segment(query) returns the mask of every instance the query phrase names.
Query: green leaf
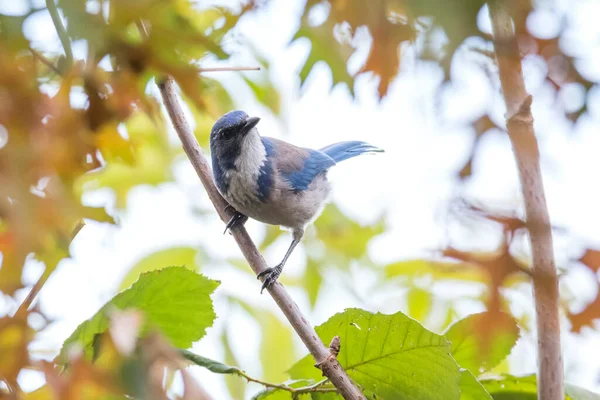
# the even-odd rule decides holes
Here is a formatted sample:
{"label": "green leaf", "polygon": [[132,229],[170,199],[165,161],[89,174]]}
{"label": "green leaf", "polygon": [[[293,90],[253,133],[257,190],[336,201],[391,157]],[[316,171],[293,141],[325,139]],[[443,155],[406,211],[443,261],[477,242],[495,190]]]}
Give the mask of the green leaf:
{"label": "green leaf", "polygon": [[302,282],[308,296],[311,307],[315,308],[314,307],[319,294],[319,292],[323,283],[323,277],[319,267],[319,261],[312,259],[314,258],[307,257],[306,269],[302,278]]}
{"label": "green leaf", "polygon": [[[480,380],[481,383],[492,396],[494,400],[533,400],[537,399],[537,384],[535,375],[531,375],[519,377],[508,375],[504,375],[499,378]],[[587,390],[567,383],[565,386],[565,395],[566,400],[600,400],[600,395],[596,393]]]}
{"label": "green leaf", "polygon": [[519,338],[520,331],[515,320],[511,315],[501,312],[485,312],[468,316],[449,327],[445,334],[446,338],[452,343],[452,354],[457,363],[463,368],[467,369],[476,374],[489,370],[498,364],[507,357]]}
{"label": "green leaf", "polygon": [[255,95],[256,100],[268,107],[274,114],[280,114],[280,95],[276,88],[273,86],[272,82],[267,79],[264,79],[263,82],[259,82],[251,80],[247,77],[243,77],[244,80]]}
{"label": "green leaf", "polygon": [[419,321],[423,321],[429,314],[432,308],[433,303],[433,299],[432,294],[428,291],[418,287],[411,287],[408,292],[407,298],[408,308],[409,315]]}
{"label": "green leaf", "polygon": [[169,266],[182,266],[196,272],[199,270],[196,260],[198,252],[197,249],[190,247],[172,247],[174,248],[163,249],[148,255],[137,262],[129,271],[122,281],[119,290],[123,290],[131,286],[137,280],[141,273],[157,270]]}
{"label": "green leaf", "polygon": [[384,218],[380,218],[377,222],[363,226],[344,215],[335,204],[330,204],[326,208],[322,215],[314,222],[317,229],[317,236],[325,245],[328,251],[334,251],[347,258],[354,259],[358,259],[362,257],[366,254],[368,245],[371,239],[385,231],[385,223]]}
{"label": "green leaf", "polygon": [[491,400],[492,398],[481,383],[477,380],[473,374],[468,370],[462,370],[459,385],[461,392],[460,400]]}
{"label": "green leaf", "polygon": [[227,365],[218,361],[213,360],[194,353],[190,351],[186,350],[180,350],[181,354],[188,360],[197,365],[205,368],[214,373],[223,374],[236,374],[240,372],[240,370],[238,367]]}
{"label": "green leaf", "polygon": [[[450,355],[450,343],[443,337],[427,330],[416,321],[399,312],[391,315],[375,314],[359,309],[347,309],[342,313],[338,313],[316,329],[319,336],[326,344],[337,334],[341,341],[341,350],[337,358],[352,379],[361,386],[367,398],[404,399],[408,398],[433,400],[438,399],[460,399],[459,387],[460,371],[456,363]],[[315,361],[308,355],[294,365],[289,372],[293,379],[321,379],[321,372],[313,366]]]}
{"label": "green leaf", "polygon": [[[226,386],[232,399],[240,399],[245,398],[246,384],[243,380],[236,376],[228,375],[225,378]],[[223,331],[221,337],[221,341],[224,351],[224,362],[230,365],[240,365],[231,347],[230,340],[230,336],[231,330],[226,327]]]}
{"label": "green leaf", "polygon": [[475,265],[463,263],[451,263],[417,259],[413,260],[400,261],[390,264],[385,267],[385,278],[408,277],[430,275],[435,278],[446,279],[450,279],[479,282],[484,282],[486,278],[484,272]]}
{"label": "green leaf", "polygon": [[137,282],[130,288],[118,294],[104,306],[90,319],[82,323],[64,343],[59,356],[59,362],[65,362],[69,348],[76,344],[81,345],[86,356],[90,358],[93,354],[93,345],[96,335],[105,332],[109,326],[109,313],[112,308],[122,309],[134,308],[145,312],[146,325],[142,331],[142,335],[152,328],[156,327],[177,347],[186,348],[204,336],[206,329],[212,325],[216,317],[210,296],[220,283],[181,267],[169,267],[163,269],[142,274]]}
{"label": "green leaf", "polygon": [[304,21],[291,41],[306,37],[311,42],[311,50],[299,74],[302,86],[316,63],[323,61],[328,65],[331,70],[334,86],[340,83],[345,83],[352,94],[354,78],[350,75],[347,69],[347,62],[353,50],[349,45],[338,42],[333,35],[334,24],[329,22],[316,27],[310,26]]}
{"label": "green leaf", "polygon": [[280,382],[286,379],[283,366],[290,365],[295,358],[293,339],[292,332],[289,325],[283,323],[273,314],[269,312],[264,312],[259,315],[262,332],[262,339],[259,351],[263,374],[263,380],[271,382]]}

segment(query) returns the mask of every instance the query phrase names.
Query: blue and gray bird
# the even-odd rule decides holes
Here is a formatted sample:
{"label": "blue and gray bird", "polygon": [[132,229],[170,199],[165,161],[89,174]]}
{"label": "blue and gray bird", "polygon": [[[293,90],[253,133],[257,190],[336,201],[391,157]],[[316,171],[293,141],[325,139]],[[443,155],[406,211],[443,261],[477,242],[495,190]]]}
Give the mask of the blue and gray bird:
{"label": "blue and gray bird", "polygon": [[261,118],[248,116],[245,112],[237,110],[223,115],[213,126],[210,136],[210,143],[214,179],[219,192],[236,211],[227,224],[225,231],[244,224],[249,217],[264,223],[290,228],[293,234],[293,239],[281,263],[260,273],[258,279],[264,277],[261,293],[277,280],[287,260],[303,236],[305,227],[316,219],[324,208],[331,188],[327,178],[327,171],[337,163],[362,154],[383,152],[383,150],[361,141],[347,141],[333,144],[318,150],[302,148],[274,138],[261,136],[256,127]]}

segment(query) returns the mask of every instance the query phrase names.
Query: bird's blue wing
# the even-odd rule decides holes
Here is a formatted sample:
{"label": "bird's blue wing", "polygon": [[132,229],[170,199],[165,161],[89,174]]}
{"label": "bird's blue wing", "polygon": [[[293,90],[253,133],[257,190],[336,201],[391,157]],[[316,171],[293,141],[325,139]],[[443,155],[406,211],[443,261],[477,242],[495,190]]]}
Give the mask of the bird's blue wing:
{"label": "bird's blue wing", "polygon": [[336,164],[334,160],[326,154],[320,151],[310,149],[300,148],[285,142],[276,139],[263,137],[263,142],[267,142],[265,147],[270,147],[279,174],[291,187],[295,191],[302,191],[307,189],[311,183],[317,176]]}

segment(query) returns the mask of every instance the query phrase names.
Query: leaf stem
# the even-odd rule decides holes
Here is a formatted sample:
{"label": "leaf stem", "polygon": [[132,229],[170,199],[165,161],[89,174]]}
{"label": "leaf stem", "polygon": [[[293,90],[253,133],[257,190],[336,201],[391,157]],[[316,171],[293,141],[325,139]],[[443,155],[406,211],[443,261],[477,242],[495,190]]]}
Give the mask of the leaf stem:
{"label": "leaf stem", "polygon": [[73,64],[73,54],[71,45],[70,40],[63,23],[60,15],[57,8],[54,0],[46,0],[46,5],[49,12],[58,35],[62,45],[65,52],[66,62],[66,66],[68,70]]}
{"label": "leaf stem", "polygon": [[207,68],[200,68],[199,71],[200,73],[207,72],[212,72],[233,71],[256,71],[260,70],[260,67],[211,67]]}
{"label": "leaf stem", "polygon": [[[324,379],[313,384],[297,388],[294,388],[286,384],[277,384],[268,382],[252,377],[238,367],[232,366],[227,366],[216,361],[211,360],[187,350],[180,350],[182,356],[196,365],[209,369],[211,372],[223,374],[234,374],[246,379],[247,381],[257,383],[271,389],[275,389],[287,391],[293,394],[301,394],[315,392],[337,392],[338,390],[334,387],[320,387],[329,382],[328,378]],[[220,369],[212,368],[210,364],[219,365]]]}

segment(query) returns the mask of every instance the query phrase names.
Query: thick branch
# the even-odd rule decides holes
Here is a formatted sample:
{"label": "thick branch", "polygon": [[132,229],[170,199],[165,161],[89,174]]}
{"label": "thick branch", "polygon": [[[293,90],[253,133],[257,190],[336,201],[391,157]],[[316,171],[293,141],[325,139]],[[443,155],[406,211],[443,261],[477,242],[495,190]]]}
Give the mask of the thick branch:
{"label": "thick branch", "polygon": [[[337,360],[330,356],[329,349],[321,342],[314,329],[302,314],[298,307],[286,290],[278,281],[267,289],[294,329],[317,362],[323,373],[339,391],[345,399],[366,399],[353,383]],[[213,182],[210,168],[194,135],[184,116],[183,112],[178,102],[173,80],[169,78],[162,82],[157,83],[159,88],[166,108],[185,151],[200,179],[210,199],[214,205],[221,219],[225,222],[231,217],[225,211],[227,203],[221,196]],[[244,227],[233,229],[233,236],[242,252],[255,274],[259,273],[267,268],[265,261],[250,238]]]}
{"label": "thick branch", "polygon": [[55,0],[46,0],[46,5],[51,16],[54,25],[60,40],[65,52],[66,62],[66,67],[69,68],[72,66],[73,60],[73,55],[70,40],[63,23],[55,3]]}
{"label": "thick branch", "polygon": [[518,167],[523,195],[533,263],[532,269],[538,340],[538,399],[555,400],[563,399],[563,366],[560,341],[559,299],[558,281],[553,252],[552,235],[539,161],[539,150],[533,128],[533,118],[531,112],[532,97],[526,92],[522,71],[521,61],[510,15],[507,9],[508,2],[501,0],[491,0],[489,6],[493,29],[494,45],[499,69],[499,73],[507,111],[507,127]]}

